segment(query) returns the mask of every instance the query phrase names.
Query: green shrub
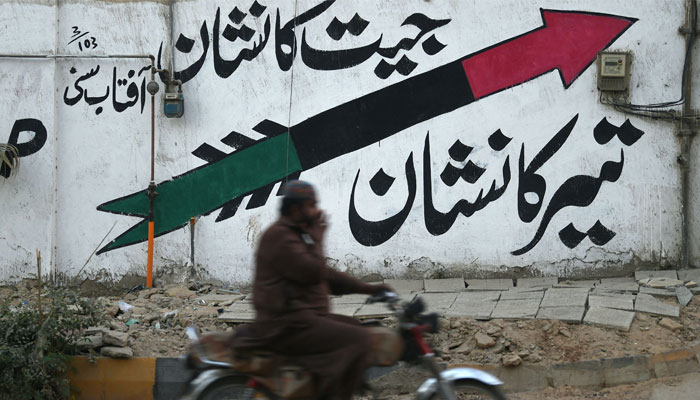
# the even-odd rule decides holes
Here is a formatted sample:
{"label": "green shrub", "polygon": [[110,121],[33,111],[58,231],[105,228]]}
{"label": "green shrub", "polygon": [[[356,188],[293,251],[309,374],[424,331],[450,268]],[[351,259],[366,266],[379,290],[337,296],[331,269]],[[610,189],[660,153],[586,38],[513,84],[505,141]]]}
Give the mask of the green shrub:
{"label": "green shrub", "polygon": [[71,393],[71,387],[67,375],[70,364],[70,355],[78,353],[77,341],[85,328],[101,323],[103,314],[99,307],[90,299],[80,299],[75,292],[64,288],[49,288],[43,298],[42,321],[40,325],[38,309],[35,304],[24,304],[17,308],[11,307],[6,299],[0,306],[0,397],[14,400],[35,399],[68,399]]}

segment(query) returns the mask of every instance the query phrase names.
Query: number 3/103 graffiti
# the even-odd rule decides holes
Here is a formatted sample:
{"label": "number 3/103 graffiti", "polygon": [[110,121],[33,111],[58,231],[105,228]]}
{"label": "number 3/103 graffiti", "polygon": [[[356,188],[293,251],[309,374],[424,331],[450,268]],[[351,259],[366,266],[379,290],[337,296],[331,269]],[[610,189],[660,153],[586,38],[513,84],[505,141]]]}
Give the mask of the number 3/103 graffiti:
{"label": "number 3/103 graffiti", "polygon": [[78,26],[72,26],[72,34],[70,42],[66,45],[69,45],[75,42],[78,46],[81,52],[86,49],[96,48],[98,45],[94,36],[86,36],[91,33],[88,31],[83,32],[79,30]]}

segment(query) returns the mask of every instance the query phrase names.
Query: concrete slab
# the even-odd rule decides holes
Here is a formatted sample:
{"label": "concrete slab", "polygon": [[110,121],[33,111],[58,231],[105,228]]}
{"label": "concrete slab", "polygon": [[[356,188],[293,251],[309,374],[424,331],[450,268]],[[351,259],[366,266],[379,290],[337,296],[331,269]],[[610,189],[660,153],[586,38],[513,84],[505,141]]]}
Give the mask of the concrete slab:
{"label": "concrete slab", "polygon": [[589,307],[596,307],[609,308],[630,311],[634,311],[634,302],[633,298],[626,297],[604,296],[599,296],[589,295],[588,301]]}
{"label": "concrete slab", "polygon": [[614,297],[622,299],[627,299],[633,301],[636,299],[636,295],[628,292],[611,291],[600,289],[593,289],[589,294],[589,300],[591,296],[603,296]]}
{"label": "concrete slab", "polygon": [[425,293],[420,296],[426,304],[426,311],[443,311],[449,309],[454,302],[457,296],[457,293]]}
{"label": "concrete slab", "polygon": [[535,318],[540,319],[558,320],[570,323],[581,323],[585,312],[585,306],[576,306],[574,307],[540,307]]}
{"label": "concrete slab", "polygon": [[225,312],[241,312],[254,313],[254,307],[252,303],[239,303],[237,302],[232,304],[224,309]]}
{"label": "concrete slab", "polygon": [[[369,296],[365,295],[345,295],[340,297],[331,298],[330,304],[331,312],[342,315],[353,316],[360,319],[373,318],[382,318],[393,314],[388,308],[386,303],[382,303],[366,304],[366,301]],[[405,293],[399,295],[401,301],[410,301],[416,297],[417,293]]]}
{"label": "concrete slab", "polygon": [[423,293],[411,293],[409,294],[400,294],[399,297],[401,301],[405,302],[409,302],[413,300],[415,298],[419,296],[423,297]]}
{"label": "concrete slab", "polygon": [[565,280],[567,281],[562,281],[552,287],[556,288],[589,288],[591,289],[595,287],[595,285],[600,283],[600,280],[577,280],[579,281]]}
{"label": "concrete slab", "polygon": [[253,313],[242,312],[225,312],[219,315],[218,319],[219,321],[239,323],[244,323],[253,322],[255,318],[255,314]]}
{"label": "concrete slab", "polygon": [[330,310],[331,308],[331,313],[343,315],[353,317],[357,311],[361,308],[362,304],[335,304],[331,303]]}
{"label": "concrete slab", "polygon": [[393,312],[387,308],[385,304],[381,303],[376,303],[372,304],[363,304],[360,309],[355,312],[353,316],[358,319],[384,318],[393,315]]}
{"label": "concrete slab", "polygon": [[644,312],[656,315],[675,317],[679,317],[679,307],[674,305],[668,304],[656,299],[650,295],[646,294],[639,294],[635,302],[635,311]]}
{"label": "concrete slab", "polygon": [[[330,300],[331,309],[342,309],[347,310],[354,306],[358,309],[364,304],[365,304],[369,296],[365,295],[360,295],[354,294],[352,295],[345,295],[336,297],[332,297]],[[403,301],[411,301],[416,295],[416,293],[405,293],[403,294],[399,294],[399,298]]]}
{"label": "concrete slab", "polygon": [[385,279],[384,283],[394,289],[397,293],[401,294],[406,293],[410,293],[423,291],[424,287],[424,283],[422,279],[420,280],[409,280],[389,279]]}
{"label": "concrete slab", "polygon": [[653,288],[648,287],[640,286],[639,291],[639,293],[667,297],[676,297],[676,293],[675,288],[671,289],[667,289]]}
{"label": "concrete slab", "polygon": [[520,287],[516,286],[509,289],[508,290],[508,291],[513,292],[543,292],[552,287]]}
{"label": "concrete slab", "polygon": [[678,301],[680,305],[684,307],[688,305],[692,299],[693,298],[693,294],[688,288],[684,287],[680,287],[676,288],[676,296]]}
{"label": "concrete slab", "polygon": [[554,288],[546,291],[541,303],[540,307],[585,307],[588,296],[588,289],[584,288],[571,288],[567,289],[561,288]]}
{"label": "concrete slab", "polygon": [[678,278],[679,280],[688,281],[694,281],[700,284],[700,269],[690,269],[688,270],[681,270],[677,271]]}
{"label": "concrete slab", "polygon": [[679,280],[665,277],[657,277],[655,278],[647,278],[637,281],[641,286],[654,288],[667,289],[673,288],[684,285],[684,281]]}
{"label": "concrete slab", "polygon": [[490,301],[486,300],[482,301],[462,301],[458,298],[447,310],[443,311],[443,316],[454,317],[472,317],[479,320],[486,320],[490,319],[493,310],[498,302],[494,301]]}
{"label": "concrete slab", "polygon": [[500,299],[503,300],[512,300],[533,299],[540,299],[540,300],[544,297],[545,291],[516,291],[510,290],[508,291],[502,291]]}
{"label": "concrete slab", "polygon": [[[515,368],[503,367],[490,371],[484,368],[488,372],[495,374],[498,378],[504,382],[502,389],[507,393],[513,392],[534,391],[542,390],[548,387],[548,368],[543,365],[536,365],[525,363]],[[485,398],[480,395],[471,395],[467,394],[459,398]],[[478,370],[484,366],[477,366]]]}
{"label": "concrete slab", "polygon": [[601,366],[602,363],[598,360],[593,360],[589,361],[580,361],[572,363],[565,363],[553,365],[551,370],[553,383],[553,387],[559,387],[565,385],[584,387],[598,388],[602,386],[603,378],[603,372]]}
{"label": "concrete slab", "polygon": [[463,278],[449,278],[447,279],[428,279],[424,280],[424,288],[425,292],[433,292],[440,293],[465,291],[465,284]]}
{"label": "concrete slab", "polygon": [[624,278],[617,280],[613,280],[619,278],[605,278],[601,280],[601,283],[596,285],[596,288],[612,291],[636,292],[639,290],[639,286],[637,282],[632,278]]}
{"label": "concrete slab", "polygon": [[364,304],[370,296],[362,294],[353,294],[349,295],[345,295],[331,298],[331,303],[336,304]]}
{"label": "concrete slab", "polygon": [[687,358],[664,362],[656,362],[653,367],[655,375],[658,378],[683,375],[690,373],[696,373],[700,371],[700,365],[696,357],[689,357]]}
{"label": "concrete slab", "polygon": [[613,283],[621,283],[632,282],[636,282],[636,279],[633,277],[614,277],[610,278],[601,278],[600,280],[602,284]]}
{"label": "concrete slab", "polygon": [[521,300],[499,300],[491,315],[492,318],[509,319],[534,319],[539,308],[540,299],[523,299]]}
{"label": "concrete slab", "polygon": [[592,307],[588,309],[583,320],[584,323],[599,325],[619,330],[628,331],[634,318],[635,313],[633,312],[600,307]]}
{"label": "concrete slab", "polygon": [[558,277],[539,277],[537,278],[527,278],[517,279],[516,287],[551,287],[554,285],[558,284]]}
{"label": "concrete slab", "polygon": [[462,292],[458,293],[455,302],[459,302],[461,303],[468,302],[480,302],[487,301],[494,302],[498,301],[502,294],[508,292],[498,291],[484,291],[480,292]]}
{"label": "concrete slab", "polygon": [[474,290],[508,290],[513,287],[514,287],[512,279],[475,279],[471,280],[466,280],[467,286],[467,290],[473,291]]}
{"label": "concrete slab", "polygon": [[661,277],[673,279],[678,279],[677,271],[673,270],[661,271],[656,271],[649,270],[645,271],[635,271],[635,280],[639,281],[640,280],[648,278],[654,278]]}
{"label": "concrete slab", "polygon": [[562,296],[568,295],[572,293],[585,294],[589,293],[591,291],[587,288],[551,288],[545,291],[548,293],[551,295]]}
{"label": "concrete slab", "polygon": [[634,356],[630,357],[626,357],[601,360],[602,366],[604,385],[608,387],[631,383],[648,381],[650,379],[649,372],[649,368],[647,364],[647,359],[643,356]]}

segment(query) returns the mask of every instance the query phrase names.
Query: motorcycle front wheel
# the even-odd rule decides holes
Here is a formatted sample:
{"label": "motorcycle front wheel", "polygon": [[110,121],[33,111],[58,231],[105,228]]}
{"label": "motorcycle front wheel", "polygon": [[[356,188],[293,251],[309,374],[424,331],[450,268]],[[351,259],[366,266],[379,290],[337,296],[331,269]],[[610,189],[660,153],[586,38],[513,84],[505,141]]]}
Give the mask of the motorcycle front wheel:
{"label": "motorcycle front wheel", "polygon": [[[467,379],[463,379],[452,382],[456,399],[461,400],[508,400],[504,393],[497,386],[491,386],[475,380]],[[436,393],[430,397],[431,400],[444,399],[440,393]]]}
{"label": "motorcycle front wheel", "polygon": [[281,399],[264,388],[250,388],[248,385],[248,379],[243,377],[230,377],[220,380],[207,387],[196,400],[248,400],[257,399],[278,400]]}

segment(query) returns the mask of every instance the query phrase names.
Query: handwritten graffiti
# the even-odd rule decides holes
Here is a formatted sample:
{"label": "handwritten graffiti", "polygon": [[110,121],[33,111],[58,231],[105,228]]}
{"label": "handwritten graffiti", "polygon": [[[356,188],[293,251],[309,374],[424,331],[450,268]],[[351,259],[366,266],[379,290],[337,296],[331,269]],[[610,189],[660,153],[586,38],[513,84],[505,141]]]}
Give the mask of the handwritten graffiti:
{"label": "handwritten graffiti", "polygon": [[[118,73],[116,66],[112,68],[111,81],[111,86],[109,85],[101,91],[95,96],[91,96],[88,91],[88,88],[84,87],[86,81],[98,75],[100,71],[100,65],[98,65],[84,74],[77,77],[72,86],[67,86],[64,91],[63,98],[65,104],[69,106],[74,106],[83,99],[89,106],[98,105],[110,98],[112,107],[116,111],[120,113],[138,104],[140,105],[140,112],[143,113],[145,103],[147,95],[146,88],[146,80],[147,74],[143,73],[150,71],[151,66],[146,66],[138,70],[138,73],[132,69],[127,72],[126,77]],[[95,113],[97,116],[103,112],[103,106],[96,106]],[[131,79],[144,75],[139,85]],[[77,71],[74,66],[70,70],[70,75],[75,75]]]}
{"label": "handwritten graffiti", "polygon": [[81,52],[85,49],[94,49],[98,47],[98,46],[95,36],[86,36],[91,33],[87,31],[84,32],[80,31],[78,26],[72,26],[72,31],[71,40],[66,45],[70,45],[75,42]]}
{"label": "handwritten graffiti", "polygon": [[[222,210],[217,220],[222,220],[234,215],[244,197],[250,195],[253,205],[265,204],[275,184],[288,177],[316,167],[328,161],[371,145],[417,124],[448,113],[505,89],[558,69],[564,87],[568,88],[577,77],[592,64],[598,52],[608,47],[634,23],[634,19],[613,15],[583,12],[542,10],[543,26],[438,67],[326,110],[290,127],[265,120],[254,128],[266,136],[260,141],[242,140],[243,135],[233,133],[221,141],[237,148],[228,154],[213,150],[206,144],[195,150],[195,155],[213,161],[157,185],[158,205],[155,211],[156,237],[186,225],[191,217],[208,214],[218,209]],[[144,190],[98,205],[100,211],[146,218],[150,202]],[[475,210],[500,197],[500,189],[494,187],[475,205],[458,204],[456,210],[444,215],[435,211],[433,228],[436,233],[448,229],[452,219],[463,211],[468,214],[470,206]],[[99,253],[141,242],[147,239],[147,226],[144,219],[102,248]],[[584,204],[587,200],[573,201],[566,192],[554,193],[558,201],[550,204],[530,248],[536,244],[554,213],[568,205]],[[466,180],[479,180],[481,167],[475,165],[458,171],[445,171],[443,181],[451,182],[457,176]],[[612,181],[612,167],[607,167],[598,179],[591,176],[593,189],[605,180]],[[507,145],[507,139],[498,135],[492,137],[493,148]],[[456,160],[467,156],[466,147],[458,146],[453,153]],[[344,29],[359,32],[363,23],[357,19]],[[291,25],[297,27],[311,14],[300,14]],[[522,171],[535,177],[537,164],[532,164]],[[333,2],[325,2],[310,11],[320,13]],[[234,12],[229,18],[233,21],[244,19]],[[381,241],[382,236],[367,241]]]}
{"label": "handwritten graffiti", "polygon": [[[40,120],[31,118],[25,118],[16,120],[11,130],[7,143],[14,145],[17,148],[19,157],[25,157],[33,154],[37,152],[45,145],[47,138],[47,131],[44,125]],[[10,176],[11,169],[3,162],[0,165],[0,175],[6,178]],[[22,132],[29,132],[33,134],[31,138],[27,141],[19,143],[19,137]]]}
{"label": "handwritten graffiti", "polygon": [[[375,67],[374,74],[384,80],[396,72],[406,77],[419,65],[404,54],[395,63],[390,62],[402,51],[409,52],[427,35],[436,29],[449,23],[450,19],[434,20],[418,12],[406,18],[400,26],[414,26],[420,30],[414,37],[403,38],[396,45],[385,47],[381,36],[365,46],[339,50],[326,50],[315,48],[308,43],[306,26],[302,28],[301,57],[305,65],[312,69],[325,71],[352,68],[367,61],[376,53],[382,58]],[[228,21],[222,22],[221,9],[217,8],[215,15],[211,42],[214,68],[218,76],[227,78],[245,61],[251,61],[256,58],[269,42],[271,31],[271,17],[269,9],[255,0],[246,13],[235,6],[227,15]],[[297,42],[296,29],[318,17],[331,7],[336,0],[326,0],[282,24],[279,8],[276,12],[275,23],[275,52],[278,65],[281,70],[288,72],[297,53]],[[326,28],[327,36],[336,41],[340,41],[346,33],[355,36],[361,36],[370,23],[356,13],[348,22],[342,22],[335,17]],[[205,20],[201,25],[199,39],[203,51],[191,65],[180,71],[175,71],[175,77],[183,82],[193,79],[203,66],[209,50],[210,40],[208,25]],[[441,51],[445,46],[433,34],[421,43],[422,48],[425,53],[432,56]],[[174,48],[184,54],[190,54],[196,42],[180,33]],[[244,43],[243,47],[233,59],[227,59],[222,55],[227,45],[233,45],[237,42]],[[160,69],[162,48],[162,42],[158,56],[158,65]],[[262,32],[258,32],[252,27],[262,27]],[[226,23],[225,29],[220,29],[221,23]]]}
{"label": "handwritten graffiti", "polygon": [[[436,236],[446,233],[453,225],[459,215],[469,217],[499,199],[505,192],[511,180],[509,156],[505,158],[501,168],[502,185],[498,186],[494,179],[485,195],[482,187],[473,203],[461,198],[447,213],[437,210],[433,203],[432,178],[429,135],[427,134],[423,154],[423,205],[425,225],[429,233]],[[521,255],[535,247],[542,237],[554,215],[567,206],[586,207],[594,201],[603,182],[615,182],[621,175],[625,154],[621,152],[621,160],[604,162],[599,177],[579,175],[567,179],[555,192],[543,216],[534,238],[523,248],[513,251],[513,255]],[[540,212],[547,187],[545,178],[536,173],[566,142],[578,119],[577,114],[540,150],[528,166],[524,167],[525,143],[520,148],[517,208],[521,220],[527,223],[532,222]],[[412,153],[406,163],[406,179],[408,186],[408,198],[400,213],[381,221],[367,221],[358,214],[355,202],[355,193],[360,171],[358,170],[350,196],[349,215],[350,230],[357,241],[366,246],[375,246],[386,242],[397,232],[406,219],[416,196],[416,179]],[[447,151],[452,161],[466,164],[460,169],[451,163],[447,164],[440,175],[441,181],[448,186],[453,186],[460,179],[472,184],[476,184],[486,169],[466,160],[473,149],[458,140]],[[574,248],[587,236],[597,245],[604,245],[616,235],[599,221],[585,233],[578,231],[571,223],[559,232],[560,239],[567,247]],[[599,144],[605,144],[617,135],[625,146],[632,146],[644,133],[632,125],[628,120],[618,128],[611,124],[604,118],[594,130],[594,137]],[[369,182],[371,190],[380,197],[386,194],[395,179],[380,169]],[[488,139],[489,147],[498,153],[512,140],[498,129]],[[527,194],[533,194],[534,202],[527,201]]]}

